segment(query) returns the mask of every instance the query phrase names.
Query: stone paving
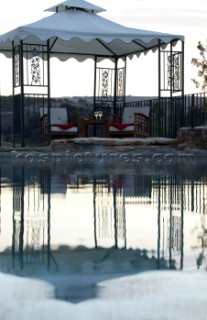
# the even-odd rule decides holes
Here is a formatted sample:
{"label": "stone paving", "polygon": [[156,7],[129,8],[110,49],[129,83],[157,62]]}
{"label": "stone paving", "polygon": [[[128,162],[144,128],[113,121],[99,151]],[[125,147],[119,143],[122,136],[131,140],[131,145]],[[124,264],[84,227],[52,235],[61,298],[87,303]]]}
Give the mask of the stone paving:
{"label": "stone paving", "polygon": [[100,154],[123,153],[132,154],[136,153],[149,154],[159,153],[164,154],[168,153],[175,154],[193,154],[199,156],[207,156],[207,126],[197,127],[192,128],[184,127],[179,129],[177,135],[176,139],[163,138],[159,137],[139,138],[124,138],[120,139],[116,138],[96,138],[92,137],[86,138],[61,139],[52,141],[50,146],[40,146],[28,148],[18,148],[20,147],[13,148],[9,145],[5,145],[0,148],[0,152],[1,156],[5,155],[6,156],[11,155],[13,156],[28,155],[28,153],[36,154],[40,155],[41,154],[53,155],[55,153],[68,154],[66,155],[80,153],[94,155]]}
{"label": "stone paving", "polygon": [[207,159],[207,148],[202,148],[194,147],[192,143],[190,146],[176,139],[158,138],[147,138],[143,139],[135,138],[116,139],[94,138],[73,138],[75,139],[59,140],[52,141],[51,146],[42,146],[30,148],[12,148],[4,147],[0,148],[1,158],[22,159],[34,160],[37,159],[43,161],[49,159],[58,160],[75,161],[79,162],[96,160],[101,161],[115,161],[120,160],[126,162],[140,162],[142,159],[149,160],[153,159],[157,161],[165,160],[170,162],[174,161],[185,162],[190,162],[196,159]]}

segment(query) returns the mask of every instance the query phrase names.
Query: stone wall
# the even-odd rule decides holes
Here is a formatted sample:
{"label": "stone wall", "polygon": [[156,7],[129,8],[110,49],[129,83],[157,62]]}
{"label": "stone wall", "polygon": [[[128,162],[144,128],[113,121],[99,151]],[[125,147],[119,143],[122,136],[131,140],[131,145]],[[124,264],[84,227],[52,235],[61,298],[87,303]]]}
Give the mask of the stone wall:
{"label": "stone wall", "polygon": [[203,126],[201,127],[193,127],[195,128],[188,127],[184,127],[179,129],[177,135],[178,144],[189,148],[207,148],[207,126]]}

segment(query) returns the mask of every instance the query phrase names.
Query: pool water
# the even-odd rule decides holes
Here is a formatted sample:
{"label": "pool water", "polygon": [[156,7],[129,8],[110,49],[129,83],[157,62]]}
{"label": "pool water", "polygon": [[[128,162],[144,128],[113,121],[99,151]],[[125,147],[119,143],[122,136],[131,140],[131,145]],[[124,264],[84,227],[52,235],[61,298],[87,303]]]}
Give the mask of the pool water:
{"label": "pool water", "polygon": [[206,219],[207,193],[207,168],[204,161],[192,159],[167,162],[156,159],[152,161],[115,161],[99,159],[82,159],[40,158],[21,157],[10,160],[5,158],[1,161],[0,168],[1,177],[0,210],[0,272],[31,278],[43,279],[54,285],[56,298],[76,302],[97,296],[97,282],[149,270],[192,270],[206,267],[207,223]]}

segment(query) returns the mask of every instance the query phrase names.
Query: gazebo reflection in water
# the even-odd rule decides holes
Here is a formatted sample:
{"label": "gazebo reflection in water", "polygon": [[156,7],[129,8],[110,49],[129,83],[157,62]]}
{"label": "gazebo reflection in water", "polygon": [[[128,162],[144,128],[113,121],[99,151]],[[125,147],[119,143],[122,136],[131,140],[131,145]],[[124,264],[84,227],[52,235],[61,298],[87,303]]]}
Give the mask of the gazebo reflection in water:
{"label": "gazebo reflection in water", "polygon": [[[87,220],[89,216],[93,216],[90,223],[92,232],[90,236],[92,245],[89,249],[82,242],[82,249],[89,250],[94,253],[98,250],[103,248],[119,252],[124,256],[131,251],[136,251],[137,256],[145,260],[146,266],[153,269],[182,269],[184,257],[184,226],[189,214],[197,215],[199,213],[202,223],[201,227],[196,226],[194,231],[197,232],[197,242],[194,246],[204,251],[205,242],[201,241],[202,236],[201,231],[205,232],[205,219],[206,185],[205,181],[195,181],[194,178],[187,180],[174,170],[157,173],[152,167],[150,172],[136,172],[126,174],[113,172],[91,170],[85,171],[72,169],[66,164],[60,166],[43,165],[37,166],[20,163],[12,167],[12,174],[10,174],[8,186],[12,187],[13,199],[13,231],[11,235],[12,241],[12,268],[17,271],[29,268],[35,265],[43,266],[47,269],[58,270],[61,263],[58,259],[58,250],[62,247],[54,248],[53,241],[57,229],[53,222],[58,220],[64,225],[62,212],[68,213],[68,217],[75,216],[76,212],[70,212],[70,208],[66,206],[65,198],[69,196],[72,201],[73,194],[78,194],[81,203],[83,192],[88,194],[88,208],[83,205],[82,212]],[[59,198],[61,204],[57,213],[53,207],[54,201]],[[68,242],[61,244],[67,247],[66,254],[71,250],[70,236],[68,233]],[[129,222],[133,216],[133,231]],[[3,166],[1,172],[3,178],[5,172]],[[131,234],[132,230],[135,234],[132,242]],[[80,229],[83,221],[78,221]],[[73,250],[80,250],[78,245]],[[56,218],[51,216],[59,214]],[[141,246],[146,243],[146,247]]]}

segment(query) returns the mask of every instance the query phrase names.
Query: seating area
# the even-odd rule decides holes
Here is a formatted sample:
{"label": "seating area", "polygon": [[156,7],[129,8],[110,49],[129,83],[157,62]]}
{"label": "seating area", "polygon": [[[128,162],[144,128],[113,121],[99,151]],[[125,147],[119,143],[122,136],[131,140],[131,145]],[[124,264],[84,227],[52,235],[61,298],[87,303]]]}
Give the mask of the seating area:
{"label": "seating area", "polygon": [[[70,137],[74,138],[79,136],[78,123],[78,119],[77,117],[69,118],[68,120],[67,112],[66,108],[51,108],[50,110],[50,114],[51,120],[50,118],[51,128],[51,140],[53,140],[59,138],[66,138]],[[48,112],[47,108],[40,108],[40,143],[44,143],[48,141]]]}
{"label": "seating area", "polygon": [[[51,125],[50,129],[51,139],[52,140],[63,138],[73,138],[81,136],[84,137],[88,137],[88,124],[93,125],[100,125],[104,126],[103,132],[105,137],[121,138],[124,137],[136,137],[145,138],[149,136],[149,121],[150,108],[147,106],[143,107],[132,107],[124,108],[123,117],[113,114],[109,114],[108,120],[96,120],[98,119],[86,120],[82,119],[82,121],[76,116],[72,118],[68,119],[67,112],[66,108],[56,108],[52,107],[50,110],[50,121]],[[48,120],[48,112],[47,108],[40,108],[40,144],[47,143],[49,135]]]}
{"label": "seating area", "polygon": [[110,114],[109,117],[108,137],[140,137],[144,138],[149,136],[149,122],[150,108],[147,106],[143,107],[136,107],[124,108],[123,116],[122,118],[119,116],[114,114]]}

